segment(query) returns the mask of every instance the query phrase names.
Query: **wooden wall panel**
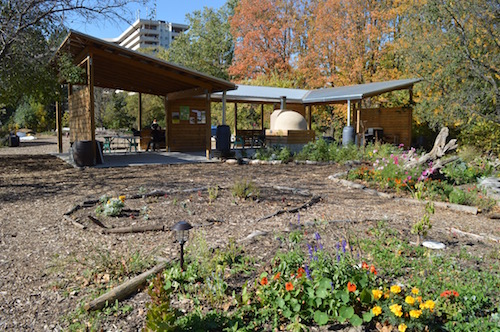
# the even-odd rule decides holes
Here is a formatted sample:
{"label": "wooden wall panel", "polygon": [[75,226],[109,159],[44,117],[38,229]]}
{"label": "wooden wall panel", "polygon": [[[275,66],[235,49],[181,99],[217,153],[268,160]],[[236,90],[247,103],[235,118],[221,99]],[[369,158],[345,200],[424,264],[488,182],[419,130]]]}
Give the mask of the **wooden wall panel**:
{"label": "wooden wall panel", "polygon": [[[205,120],[205,124],[198,122],[198,114],[194,111],[204,111],[206,116],[209,112],[207,110],[207,103],[205,98],[198,99],[192,98],[194,99],[181,99],[172,101],[168,101],[168,111],[170,114],[170,119],[172,119],[170,139],[170,151],[204,151],[206,148],[206,126],[210,126],[210,119],[206,117]],[[190,120],[179,120],[177,124],[172,116],[172,113],[180,113],[181,106],[188,106],[190,112],[188,116],[194,118],[194,123],[190,123]]]}
{"label": "wooden wall panel", "polygon": [[411,108],[378,108],[374,109],[360,109],[360,119],[363,124],[365,131],[369,128],[378,127],[383,128],[384,140],[388,143],[398,144],[402,143],[408,148],[411,144],[412,111]]}
{"label": "wooden wall panel", "polygon": [[69,116],[70,138],[70,142],[73,142],[85,140],[92,140],[91,115],[89,104],[90,96],[88,87],[84,87],[79,90],[72,93],[69,97],[68,104],[69,102]]}

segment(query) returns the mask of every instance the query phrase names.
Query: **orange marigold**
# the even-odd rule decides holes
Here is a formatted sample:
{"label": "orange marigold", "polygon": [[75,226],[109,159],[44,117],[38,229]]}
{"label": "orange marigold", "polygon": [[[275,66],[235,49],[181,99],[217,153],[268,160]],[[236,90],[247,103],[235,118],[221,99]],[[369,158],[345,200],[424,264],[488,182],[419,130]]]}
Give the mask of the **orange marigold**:
{"label": "orange marigold", "polygon": [[276,280],[280,278],[281,273],[279,272],[277,273],[276,274],[273,278],[273,280]]}
{"label": "orange marigold", "polygon": [[263,277],[260,281],[260,284],[263,285],[263,286],[268,284],[268,279],[267,277]]}
{"label": "orange marigold", "polygon": [[288,291],[292,291],[294,288],[293,284],[291,282],[287,282],[285,285],[286,290]]}
{"label": "orange marigold", "polygon": [[300,278],[304,275],[305,271],[302,267],[300,267],[297,272],[297,277]]}
{"label": "orange marigold", "polygon": [[349,292],[355,292],[357,288],[355,284],[350,282],[349,281],[347,287]]}

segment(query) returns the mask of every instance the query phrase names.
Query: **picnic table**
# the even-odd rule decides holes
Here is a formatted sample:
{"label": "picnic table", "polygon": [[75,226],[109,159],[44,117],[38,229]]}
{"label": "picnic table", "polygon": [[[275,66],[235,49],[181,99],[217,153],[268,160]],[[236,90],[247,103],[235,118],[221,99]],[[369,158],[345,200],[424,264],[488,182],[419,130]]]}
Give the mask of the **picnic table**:
{"label": "picnic table", "polygon": [[138,143],[137,140],[138,136],[128,135],[106,135],[104,137],[103,152],[107,152],[111,153],[113,149],[114,151],[120,148],[124,148],[128,152],[133,152],[131,151],[137,152]]}

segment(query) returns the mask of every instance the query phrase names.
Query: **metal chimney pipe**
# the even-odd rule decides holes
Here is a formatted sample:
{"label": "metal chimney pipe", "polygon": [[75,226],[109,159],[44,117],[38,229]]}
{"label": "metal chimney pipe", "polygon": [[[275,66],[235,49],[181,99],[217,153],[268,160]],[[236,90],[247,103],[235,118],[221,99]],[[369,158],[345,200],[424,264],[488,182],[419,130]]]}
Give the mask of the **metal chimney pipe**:
{"label": "metal chimney pipe", "polygon": [[280,97],[281,101],[280,109],[282,110],[286,109],[286,96],[282,96]]}

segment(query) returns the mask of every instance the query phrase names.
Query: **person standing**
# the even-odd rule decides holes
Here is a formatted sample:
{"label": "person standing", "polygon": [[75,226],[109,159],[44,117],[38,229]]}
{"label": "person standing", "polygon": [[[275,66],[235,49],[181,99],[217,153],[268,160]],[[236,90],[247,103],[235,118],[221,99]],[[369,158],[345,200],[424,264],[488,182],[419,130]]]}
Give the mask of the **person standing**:
{"label": "person standing", "polygon": [[149,151],[149,150],[151,146],[153,151],[156,151],[159,141],[160,143],[161,131],[160,133],[161,127],[158,125],[156,117],[152,122],[151,127],[151,135],[146,152]]}

